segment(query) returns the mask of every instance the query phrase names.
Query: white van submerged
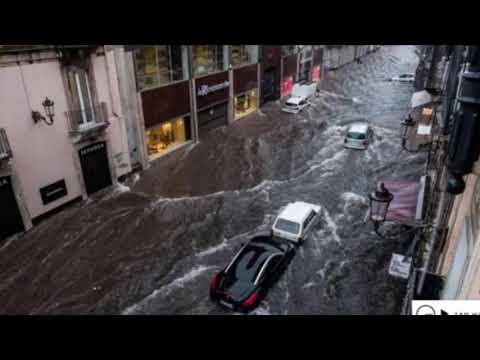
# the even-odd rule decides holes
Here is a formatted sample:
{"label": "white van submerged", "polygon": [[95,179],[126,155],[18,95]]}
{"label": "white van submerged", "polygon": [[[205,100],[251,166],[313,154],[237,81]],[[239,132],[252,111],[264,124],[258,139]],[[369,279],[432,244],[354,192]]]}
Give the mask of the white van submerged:
{"label": "white van submerged", "polygon": [[309,100],[317,95],[317,84],[313,83],[308,85],[303,85],[295,84],[293,88],[291,96],[287,100],[282,108],[282,111],[296,114],[303,110],[306,106],[310,105]]}

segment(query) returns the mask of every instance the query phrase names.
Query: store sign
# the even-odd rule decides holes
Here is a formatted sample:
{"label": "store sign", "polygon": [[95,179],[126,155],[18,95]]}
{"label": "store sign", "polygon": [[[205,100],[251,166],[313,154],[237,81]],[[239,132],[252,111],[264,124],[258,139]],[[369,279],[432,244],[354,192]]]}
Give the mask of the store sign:
{"label": "store sign", "polygon": [[229,81],[223,81],[225,82],[219,84],[208,86],[210,85],[201,85],[197,90],[197,96],[205,96],[212,92],[214,92],[229,87]]}
{"label": "store sign", "polygon": [[291,76],[289,77],[287,77],[282,83],[282,95],[281,93],[282,97],[284,97],[288,96],[292,93],[293,87],[293,77]]}
{"label": "store sign", "polygon": [[95,144],[89,147],[87,147],[81,150],[80,153],[81,156],[84,156],[91,152],[99,150],[105,147],[105,143],[103,142],[101,143]]}
{"label": "store sign", "polygon": [[311,77],[312,81],[319,81],[320,79],[320,66],[315,66],[312,68],[312,72]]}
{"label": "store sign", "polygon": [[40,189],[40,192],[43,203],[45,205],[67,195],[67,191],[66,184],[64,179],[61,180]]}

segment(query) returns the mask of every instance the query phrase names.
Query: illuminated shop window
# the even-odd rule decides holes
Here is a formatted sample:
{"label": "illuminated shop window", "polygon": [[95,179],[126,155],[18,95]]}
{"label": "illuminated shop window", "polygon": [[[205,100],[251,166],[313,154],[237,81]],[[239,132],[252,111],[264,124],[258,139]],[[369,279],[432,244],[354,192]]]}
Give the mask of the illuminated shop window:
{"label": "illuminated shop window", "polygon": [[244,94],[235,97],[235,118],[236,120],[254,112],[257,110],[257,90],[251,90]]}
{"label": "illuminated shop window", "polygon": [[237,66],[255,63],[258,61],[258,45],[231,45],[231,62],[233,67]]}
{"label": "illuminated shop window", "polygon": [[138,90],[168,84],[173,82],[188,79],[187,71],[184,71],[186,59],[186,50],[178,45],[159,45],[155,46],[148,46],[135,50],[135,65]]}
{"label": "illuminated shop window", "polygon": [[155,127],[146,130],[146,135],[148,150],[148,154],[151,160],[161,156],[177,148],[191,138],[188,133],[189,125],[189,118],[180,118],[165,122]]}
{"label": "illuminated shop window", "polygon": [[224,54],[224,45],[193,45],[192,48],[193,70],[195,76],[207,74],[217,72],[225,69]]}

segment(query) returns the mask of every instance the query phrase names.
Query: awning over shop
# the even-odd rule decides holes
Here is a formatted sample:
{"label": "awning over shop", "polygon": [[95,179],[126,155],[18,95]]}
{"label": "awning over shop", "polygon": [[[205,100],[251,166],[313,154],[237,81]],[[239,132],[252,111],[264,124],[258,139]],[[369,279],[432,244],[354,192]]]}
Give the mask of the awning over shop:
{"label": "awning over shop", "polygon": [[412,95],[411,102],[411,108],[414,108],[426,105],[433,102],[434,101],[434,97],[426,91],[424,90],[422,91],[416,92]]}
{"label": "awning over shop", "polygon": [[386,220],[390,221],[394,221],[401,224],[410,225],[414,223],[416,219],[418,198],[421,186],[420,182],[416,181],[383,181],[386,188],[392,193],[394,197],[388,209]]}

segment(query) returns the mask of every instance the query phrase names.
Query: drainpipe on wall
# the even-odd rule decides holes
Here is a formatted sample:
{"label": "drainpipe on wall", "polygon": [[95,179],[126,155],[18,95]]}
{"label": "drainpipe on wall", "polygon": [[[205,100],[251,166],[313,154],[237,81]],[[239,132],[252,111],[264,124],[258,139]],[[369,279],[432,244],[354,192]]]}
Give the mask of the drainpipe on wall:
{"label": "drainpipe on wall", "polygon": [[427,251],[425,263],[423,267],[417,287],[416,291],[417,295],[421,294],[423,289],[425,280],[426,274],[429,269],[432,258],[433,253],[438,240],[443,233],[443,228],[444,212],[446,208],[448,195],[445,191],[441,191],[440,195],[439,204],[433,225],[433,234],[432,238],[430,242],[430,246]]}

